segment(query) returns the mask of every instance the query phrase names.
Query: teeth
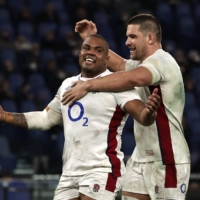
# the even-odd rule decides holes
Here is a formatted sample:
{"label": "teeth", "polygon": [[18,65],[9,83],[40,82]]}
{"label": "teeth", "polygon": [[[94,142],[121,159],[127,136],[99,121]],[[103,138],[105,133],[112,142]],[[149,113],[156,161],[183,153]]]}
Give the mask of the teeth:
{"label": "teeth", "polygon": [[94,62],[94,60],[89,58],[87,58],[86,61],[90,62]]}

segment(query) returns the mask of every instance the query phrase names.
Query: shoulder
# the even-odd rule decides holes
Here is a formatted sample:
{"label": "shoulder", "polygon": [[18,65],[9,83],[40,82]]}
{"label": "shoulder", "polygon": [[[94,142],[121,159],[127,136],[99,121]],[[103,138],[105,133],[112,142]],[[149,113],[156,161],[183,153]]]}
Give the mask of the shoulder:
{"label": "shoulder", "polygon": [[62,83],[62,85],[70,84],[74,82],[74,81],[78,81],[79,80],[79,76],[81,75],[76,75],[78,76],[74,76],[66,78]]}
{"label": "shoulder", "polygon": [[158,50],[144,60],[143,63],[148,62],[156,62],[154,61],[160,62],[164,62],[164,63],[168,61],[169,59],[173,59],[173,57],[167,52],[162,49],[158,49]]}
{"label": "shoulder", "polygon": [[160,70],[161,69],[163,70],[164,67],[162,66],[168,66],[171,60],[173,60],[173,57],[168,53],[161,49],[158,49],[158,50],[144,60],[139,66],[143,66],[148,68],[152,67],[156,68]]}
{"label": "shoulder", "polygon": [[66,90],[70,88],[71,88],[71,87],[73,83],[73,82],[78,81],[79,76],[74,76],[72,77],[66,78],[62,83],[59,89],[59,92],[63,91],[61,90]]}
{"label": "shoulder", "polygon": [[130,99],[141,99],[139,94],[137,90],[134,88],[134,89],[122,91],[120,92],[113,92],[113,95],[117,97],[117,98]]}

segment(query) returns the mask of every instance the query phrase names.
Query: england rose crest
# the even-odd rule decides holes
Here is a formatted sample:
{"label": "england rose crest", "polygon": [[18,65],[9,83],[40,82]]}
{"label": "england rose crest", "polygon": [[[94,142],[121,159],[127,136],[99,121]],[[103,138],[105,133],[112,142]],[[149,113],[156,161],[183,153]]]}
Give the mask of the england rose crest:
{"label": "england rose crest", "polygon": [[98,192],[100,188],[101,187],[97,184],[94,184],[93,188],[93,192]]}

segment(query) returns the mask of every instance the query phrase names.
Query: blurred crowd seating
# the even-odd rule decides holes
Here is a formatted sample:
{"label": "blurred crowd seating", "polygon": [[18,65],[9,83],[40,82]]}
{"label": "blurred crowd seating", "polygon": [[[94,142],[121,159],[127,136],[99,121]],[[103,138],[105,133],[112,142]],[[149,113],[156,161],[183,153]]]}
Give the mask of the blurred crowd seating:
{"label": "blurred crowd seating", "polygon": [[[126,22],[132,16],[139,13],[150,13],[156,16],[160,22],[163,30],[163,49],[167,51],[174,56],[178,63],[182,72],[185,85],[186,99],[186,103],[183,120],[183,124],[187,141],[189,145],[192,157],[192,172],[200,172],[200,59],[199,47],[200,43],[199,35],[200,33],[200,1],[196,0],[190,1],[165,1],[153,0],[151,1],[115,0],[0,0],[0,103],[4,110],[12,112],[26,112],[30,111],[43,110],[46,106],[53,98],[62,82],[65,78],[76,75],[81,72],[78,63],[78,55],[82,41],[77,33],[74,32],[74,27],[76,22],[83,19],[87,19],[91,20],[97,24],[98,32],[108,41],[110,48],[125,58],[129,58],[129,51],[125,44]],[[0,176],[7,176],[19,173],[20,169],[33,169],[32,173],[37,174],[60,174],[62,169],[62,151],[64,140],[62,125],[57,126],[48,131],[43,132],[39,131],[26,130],[2,123],[0,124]],[[135,145],[133,133],[133,122],[129,116],[122,138],[123,142],[122,150],[123,150],[127,159],[130,155]]]}

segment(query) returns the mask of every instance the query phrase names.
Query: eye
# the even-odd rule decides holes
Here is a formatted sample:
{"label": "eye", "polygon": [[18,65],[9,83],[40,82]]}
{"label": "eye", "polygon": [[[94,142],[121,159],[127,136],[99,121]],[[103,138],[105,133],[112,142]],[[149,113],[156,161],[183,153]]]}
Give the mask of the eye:
{"label": "eye", "polygon": [[102,52],[102,49],[98,49],[96,50],[98,53]]}
{"label": "eye", "polygon": [[136,37],[136,35],[131,35],[131,39],[137,38]]}
{"label": "eye", "polygon": [[84,50],[88,50],[90,48],[85,46],[81,48]]}

